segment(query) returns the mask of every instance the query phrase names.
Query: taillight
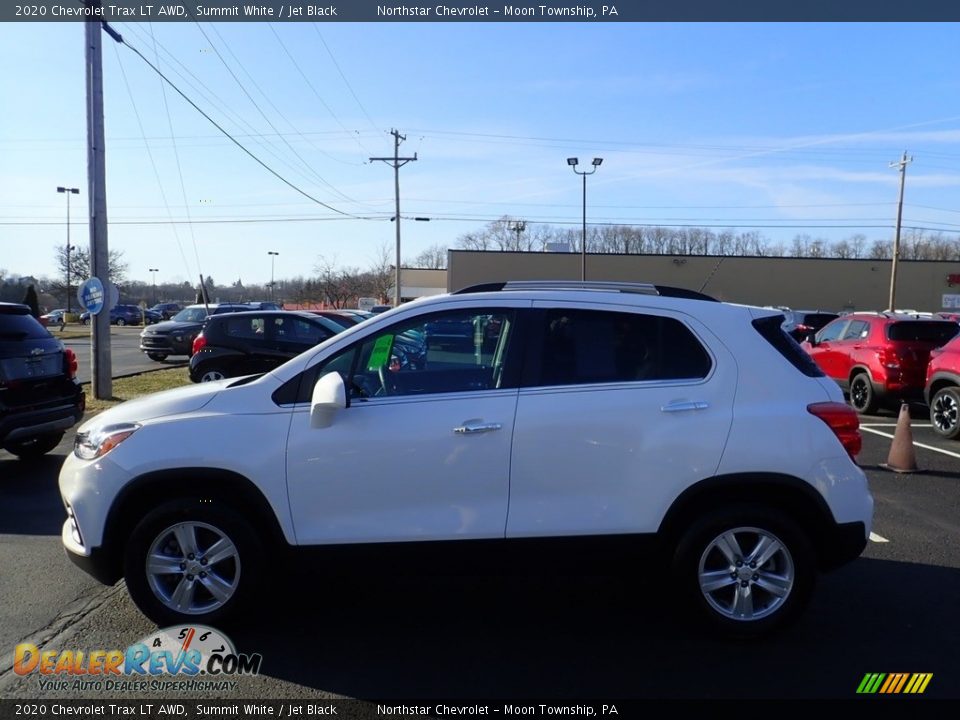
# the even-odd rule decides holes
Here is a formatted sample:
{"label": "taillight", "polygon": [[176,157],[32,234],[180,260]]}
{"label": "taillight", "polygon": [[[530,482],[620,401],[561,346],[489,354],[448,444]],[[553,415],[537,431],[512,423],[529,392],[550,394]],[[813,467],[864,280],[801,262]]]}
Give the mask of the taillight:
{"label": "taillight", "polygon": [[78,360],[74,351],[67,346],[64,350],[64,371],[70,379],[75,379],[78,369]]}
{"label": "taillight", "polygon": [[802,324],[798,324],[795,329],[799,332],[805,334],[810,332],[815,328]]}
{"label": "taillight", "polygon": [[202,332],[195,337],[192,346],[192,354],[195,354],[206,345],[206,339]]}
{"label": "taillight", "polygon": [[882,366],[887,369],[892,370],[896,370],[900,368],[901,364],[901,354],[894,348],[885,347],[880,351],[879,358]]}
{"label": "taillight", "polygon": [[848,453],[853,459],[862,449],[862,438],[859,428],[859,420],[855,411],[848,405],[838,402],[823,402],[807,405],[808,411],[826,423],[834,433]]}

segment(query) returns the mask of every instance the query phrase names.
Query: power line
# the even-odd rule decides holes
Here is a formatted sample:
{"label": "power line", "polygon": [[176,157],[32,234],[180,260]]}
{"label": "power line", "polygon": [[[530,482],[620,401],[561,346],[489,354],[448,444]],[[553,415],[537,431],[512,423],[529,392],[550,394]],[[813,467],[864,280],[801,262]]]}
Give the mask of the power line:
{"label": "power line", "polygon": [[281,175],[253,153],[222,127],[182,91],[161,71],[137,49],[125,41],[118,35],[118,41],[137,55],[176,92],[234,144],[271,174],[296,192],[317,204],[346,217],[360,218],[355,215],[341,210],[314,197]]}
{"label": "power line", "polygon": [[326,42],[315,21],[311,25],[319,37],[333,64],[347,88],[373,129],[379,131],[379,130],[367,111],[364,105],[359,99],[354,91],[352,86],[347,79],[335,57]]}

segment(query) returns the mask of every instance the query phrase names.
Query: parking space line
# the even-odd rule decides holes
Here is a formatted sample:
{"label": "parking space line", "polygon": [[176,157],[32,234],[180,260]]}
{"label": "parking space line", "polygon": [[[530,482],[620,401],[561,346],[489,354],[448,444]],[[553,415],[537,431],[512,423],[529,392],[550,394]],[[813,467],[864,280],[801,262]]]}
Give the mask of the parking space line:
{"label": "parking space line", "polygon": [[869,536],[869,541],[877,543],[885,543],[889,542],[889,540],[873,532],[871,532]]}
{"label": "parking space line", "polygon": [[[863,427],[896,427],[896,423],[861,423],[860,426]],[[911,427],[916,428],[932,428],[932,424],[915,423],[911,423]]]}
{"label": "parking space line", "polygon": [[[960,453],[955,453],[944,449],[931,446],[914,441],[913,445],[917,447],[933,451],[952,457],[960,459]],[[895,438],[893,434],[883,432],[869,427],[861,426],[861,430],[885,437],[891,439]]]}

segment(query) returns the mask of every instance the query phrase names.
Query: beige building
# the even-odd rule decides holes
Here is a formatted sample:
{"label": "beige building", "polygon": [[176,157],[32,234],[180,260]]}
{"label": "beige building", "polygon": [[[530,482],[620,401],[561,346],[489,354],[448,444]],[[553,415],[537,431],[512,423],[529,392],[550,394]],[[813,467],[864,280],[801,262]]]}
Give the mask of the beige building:
{"label": "beige building", "polygon": [[[748,304],[786,306],[799,309],[848,310],[886,310],[889,296],[891,261],[835,259],[594,254],[587,256],[586,271],[588,280],[648,282],[702,291],[724,301]],[[580,280],[581,256],[577,253],[534,253],[449,250],[446,289],[451,291],[476,284],[509,280]],[[896,303],[898,308],[921,311],[960,310],[960,262],[900,261],[898,271]],[[408,283],[405,274],[402,282],[405,288]]]}

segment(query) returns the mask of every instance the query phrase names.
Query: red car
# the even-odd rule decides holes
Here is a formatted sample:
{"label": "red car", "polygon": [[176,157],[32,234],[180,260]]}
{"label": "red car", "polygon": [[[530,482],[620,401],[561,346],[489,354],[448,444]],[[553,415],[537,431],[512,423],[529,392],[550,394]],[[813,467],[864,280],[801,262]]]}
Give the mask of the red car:
{"label": "red car", "polygon": [[855,313],[840,317],[823,327],[813,338],[801,344],[826,375],[832,378],[849,394],[850,404],[860,413],[871,414],[881,405],[922,398],[931,351],[944,345],[960,332],[960,325],[948,320],[923,319],[892,313]]}
{"label": "red car", "polygon": [[927,371],[924,395],[930,409],[930,417],[933,428],[940,436],[951,439],[960,438],[960,418],[957,413],[960,408],[960,336],[943,347],[932,351]]}

